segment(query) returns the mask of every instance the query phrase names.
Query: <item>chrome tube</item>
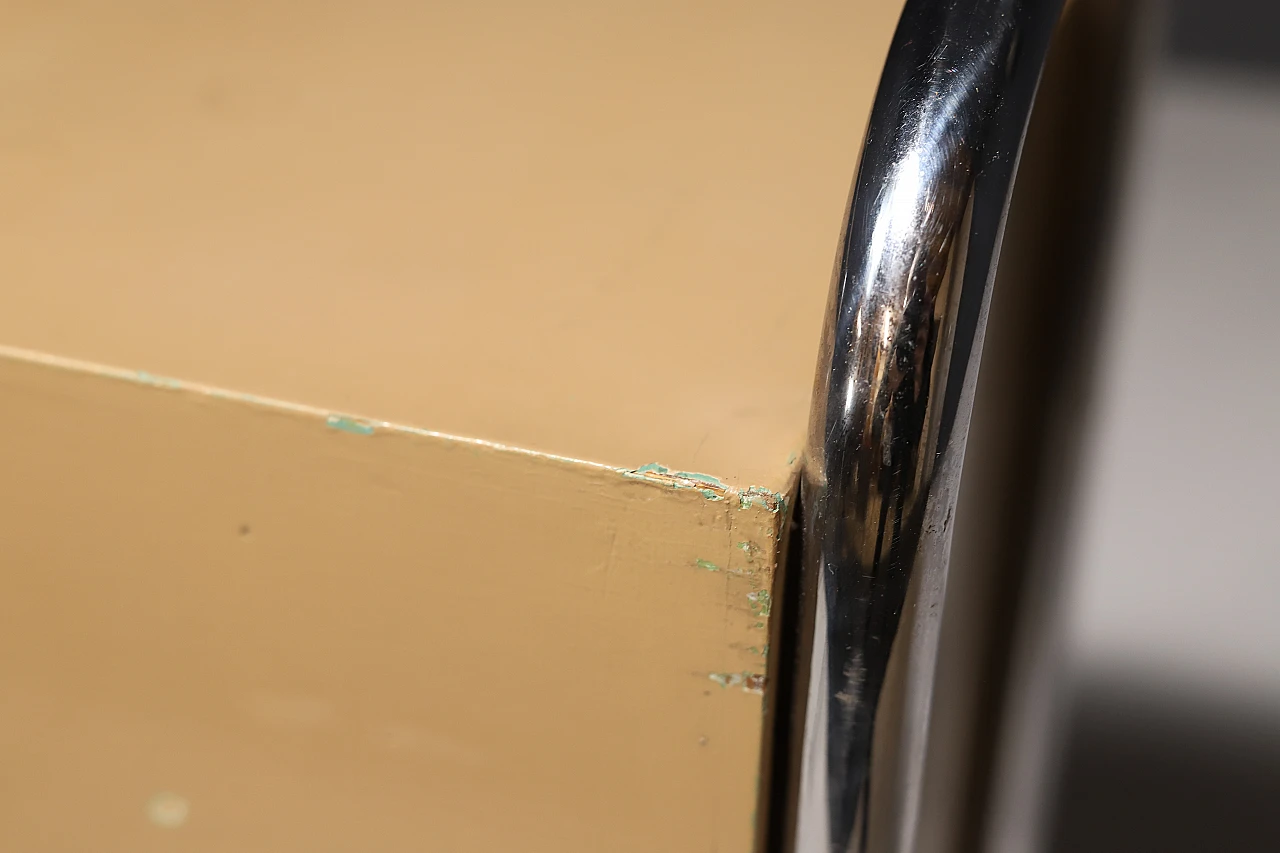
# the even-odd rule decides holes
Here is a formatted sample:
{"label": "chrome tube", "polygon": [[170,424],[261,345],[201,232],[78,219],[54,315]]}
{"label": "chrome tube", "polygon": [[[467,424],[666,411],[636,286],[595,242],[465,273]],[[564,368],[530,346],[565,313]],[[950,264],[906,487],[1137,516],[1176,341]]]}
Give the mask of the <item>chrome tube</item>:
{"label": "chrome tube", "polygon": [[820,357],[801,491],[803,518],[801,574],[791,705],[791,742],[781,747],[787,793],[783,799],[786,846],[801,853],[916,853],[940,621],[956,499],[989,295],[1016,165],[1051,33],[1061,12],[1062,0],[908,0],[893,41],[871,115],[834,277]]}

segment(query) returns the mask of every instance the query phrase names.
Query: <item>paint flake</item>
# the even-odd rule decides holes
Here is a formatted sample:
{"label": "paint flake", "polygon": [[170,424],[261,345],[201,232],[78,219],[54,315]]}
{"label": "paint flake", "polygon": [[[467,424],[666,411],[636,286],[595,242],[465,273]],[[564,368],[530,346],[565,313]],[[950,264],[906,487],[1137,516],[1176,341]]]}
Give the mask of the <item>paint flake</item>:
{"label": "paint flake", "polygon": [[367,436],[375,433],[375,427],[371,424],[348,417],[331,414],[326,417],[326,425],[333,429],[357,435]]}
{"label": "paint flake", "polygon": [[765,683],[765,678],[762,674],[747,672],[737,673],[713,672],[708,674],[709,679],[724,688],[741,687],[745,693],[762,693]]}

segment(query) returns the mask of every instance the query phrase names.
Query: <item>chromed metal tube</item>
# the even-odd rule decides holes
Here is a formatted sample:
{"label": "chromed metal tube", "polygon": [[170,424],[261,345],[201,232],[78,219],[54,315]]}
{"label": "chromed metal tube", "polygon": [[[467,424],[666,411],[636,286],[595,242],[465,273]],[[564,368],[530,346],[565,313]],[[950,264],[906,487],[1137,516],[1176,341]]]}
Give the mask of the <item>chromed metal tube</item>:
{"label": "chromed metal tube", "polygon": [[795,683],[788,774],[784,836],[799,853],[915,853],[917,842],[940,620],[954,511],[988,301],[1016,164],[1052,30],[1061,12],[1062,0],[907,0],[880,82],[854,187],[828,308],[802,480],[803,540]]}

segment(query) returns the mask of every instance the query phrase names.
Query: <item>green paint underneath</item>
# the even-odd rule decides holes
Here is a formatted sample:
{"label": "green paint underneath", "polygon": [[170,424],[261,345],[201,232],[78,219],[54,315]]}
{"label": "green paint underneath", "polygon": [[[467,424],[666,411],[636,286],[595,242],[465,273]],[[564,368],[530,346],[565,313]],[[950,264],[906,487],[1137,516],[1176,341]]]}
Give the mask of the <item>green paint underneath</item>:
{"label": "green paint underneath", "polygon": [[723,501],[727,497],[737,496],[740,508],[745,509],[755,506],[766,510],[771,513],[785,513],[787,509],[787,497],[781,493],[755,486],[740,490],[730,486],[713,476],[696,472],[680,471],[673,472],[664,465],[655,462],[643,465],[635,469],[615,469],[625,477],[662,485],[675,490],[696,490],[706,499],[712,501]]}
{"label": "green paint underneath", "polygon": [[724,483],[717,478],[712,476],[693,472],[675,472],[673,476],[679,478],[703,483],[721,489],[727,488]]}
{"label": "green paint underneath", "polygon": [[166,377],[157,376],[144,371],[136,371],[134,377],[138,382],[155,387],[170,389],[177,389],[181,387],[181,383],[176,380]]}
{"label": "green paint underneath", "polygon": [[376,430],[373,425],[348,417],[330,414],[326,419],[326,425],[333,429],[352,434],[364,436],[372,435]]}
{"label": "green paint underneath", "polygon": [[717,565],[707,560],[701,559],[695,559],[695,565],[700,568],[709,571],[716,572],[720,571],[720,567]]}
{"label": "green paint underneath", "polygon": [[758,487],[752,486],[740,492],[739,496],[740,508],[745,509],[753,505],[758,506],[775,513],[785,513],[787,508],[787,497],[781,493]]}

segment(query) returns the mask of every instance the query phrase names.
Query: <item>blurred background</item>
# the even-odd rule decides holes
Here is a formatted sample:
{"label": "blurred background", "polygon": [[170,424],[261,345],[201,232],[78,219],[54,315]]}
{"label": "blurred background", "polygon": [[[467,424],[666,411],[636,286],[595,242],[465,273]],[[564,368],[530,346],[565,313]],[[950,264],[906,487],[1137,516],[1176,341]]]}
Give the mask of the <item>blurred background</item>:
{"label": "blurred background", "polygon": [[1155,10],[1159,33],[1141,59],[1119,189],[1108,279],[1076,483],[1063,542],[1063,662],[1055,786],[1048,795],[1047,822],[1054,852],[1280,850],[1280,465],[1280,286],[1280,3],[1245,0],[1172,0]]}

